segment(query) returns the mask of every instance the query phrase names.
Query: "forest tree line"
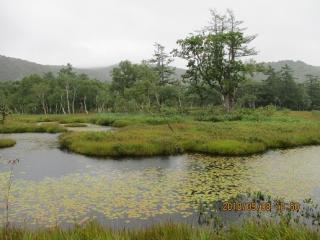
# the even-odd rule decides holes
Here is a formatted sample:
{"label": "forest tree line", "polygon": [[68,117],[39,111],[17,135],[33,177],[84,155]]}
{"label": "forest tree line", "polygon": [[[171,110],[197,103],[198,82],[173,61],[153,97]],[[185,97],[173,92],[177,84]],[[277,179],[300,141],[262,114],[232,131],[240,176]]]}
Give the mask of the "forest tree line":
{"label": "forest tree line", "polygon": [[[178,48],[168,53],[161,44],[156,43],[154,54],[152,58],[139,64],[134,64],[127,60],[122,62],[112,70],[112,82],[104,82],[89,78],[86,74],[76,74],[70,64],[63,68],[56,74],[48,72],[42,75],[33,74],[25,77],[19,81],[10,81],[0,82],[0,103],[2,111],[20,113],[67,114],[97,112],[160,112],[166,109],[182,112],[191,108],[201,108],[222,105],[230,112],[235,106],[254,108],[269,105],[296,110],[305,110],[320,109],[320,77],[308,75],[305,83],[297,83],[294,78],[292,70],[286,65],[279,72],[244,59],[257,54],[255,50],[249,46],[256,36],[249,36],[245,34],[241,21],[237,20],[230,9],[226,13],[220,14],[215,11],[211,11],[211,20],[210,25],[177,41]],[[184,59],[187,64],[187,70],[181,78],[176,78],[175,70],[171,65],[175,56]],[[265,80],[257,81],[253,78],[255,72],[263,72],[266,76]]]}
{"label": "forest tree line", "polygon": [[[94,79],[90,79],[87,75],[74,73],[70,64],[57,74],[47,73],[42,76],[34,74],[26,77],[19,81],[12,81],[0,82],[0,99],[12,113],[20,113],[66,114],[96,112],[157,112],[167,108],[182,111],[191,108],[217,106],[223,104],[220,93],[208,86],[197,86],[186,83],[182,80],[175,79],[171,73],[162,79],[159,77],[158,70],[152,65],[146,63],[134,64],[128,61],[123,61],[112,72],[112,82],[102,82]],[[236,106],[254,108],[262,106],[273,105],[280,108],[288,108],[294,110],[320,110],[320,77],[308,75],[305,83],[297,83],[294,79],[292,70],[288,66],[284,66],[279,72],[271,68],[265,70],[266,79],[261,81],[248,80],[240,84],[235,97]]]}

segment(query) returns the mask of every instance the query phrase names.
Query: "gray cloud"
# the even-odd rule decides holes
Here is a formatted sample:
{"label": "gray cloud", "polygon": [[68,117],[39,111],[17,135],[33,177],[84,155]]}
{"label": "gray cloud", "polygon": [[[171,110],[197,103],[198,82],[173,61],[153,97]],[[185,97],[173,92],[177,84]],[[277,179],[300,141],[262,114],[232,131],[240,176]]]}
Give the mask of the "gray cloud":
{"label": "gray cloud", "polygon": [[[196,1],[170,0],[155,1],[145,0],[54,0],[0,0],[0,27],[1,31],[0,44],[0,54],[29,60],[44,64],[63,64],[70,62],[76,66],[86,67],[110,65],[125,59],[137,62],[148,58],[152,55],[154,42],[159,42],[164,45],[170,50],[176,47],[176,40],[183,37],[207,24],[209,17],[209,10],[214,8],[221,12],[228,8],[233,9],[237,17],[245,22],[249,33],[257,33],[258,37],[253,44],[259,52],[256,61],[273,61],[285,59],[302,60],[314,65],[320,65],[320,46],[320,29],[317,25],[320,21],[319,9],[320,4],[318,0],[224,0],[200,0]],[[178,61],[176,65],[182,65],[182,61]]]}

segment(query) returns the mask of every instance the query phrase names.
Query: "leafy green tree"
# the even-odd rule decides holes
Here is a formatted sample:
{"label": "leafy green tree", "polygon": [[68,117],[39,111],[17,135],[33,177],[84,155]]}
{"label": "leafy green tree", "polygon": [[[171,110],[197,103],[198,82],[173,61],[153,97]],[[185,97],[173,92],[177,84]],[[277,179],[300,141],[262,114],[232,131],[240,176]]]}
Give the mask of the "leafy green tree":
{"label": "leafy green tree", "polygon": [[249,81],[247,81],[241,84],[237,93],[237,104],[241,107],[256,108],[258,104],[260,92],[262,87],[262,83],[257,81],[251,80]]}
{"label": "leafy green tree", "polygon": [[267,77],[266,79],[262,81],[262,85],[260,94],[259,99],[259,104],[263,106],[267,106],[267,105],[271,104],[275,106],[279,106],[279,108],[282,104],[282,95],[281,90],[282,86],[281,79],[279,72],[276,72],[273,68],[269,67],[264,73]]}
{"label": "leafy green tree", "polygon": [[188,69],[184,77],[201,87],[207,84],[212,88],[216,89],[220,94],[225,106],[228,111],[232,110],[235,102],[235,95],[240,83],[246,79],[247,74],[253,71],[254,64],[249,64],[242,61],[242,57],[248,57],[256,54],[255,50],[248,46],[255,38],[255,36],[249,36],[245,35],[241,26],[242,22],[236,20],[234,15],[229,9],[226,14],[220,14],[215,11],[211,11],[212,23],[200,33],[194,34],[184,39],[178,40],[177,42],[181,50],[175,50],[175,55],[187,60]]}
{"label": "leafy green tree", "polygon": [[[144,109],[148,111],[150,110],[152,105],[155,105],[159,107],[161,103],[159,95],[159,88],[162,87],[157,84],[158,78],[156,71],[150,66],[144,62],[141,64],[132,64],[127,61],[119,63],[119,67],[114,69],[112,74],[113,78],[111,85],[111,90],[113,95],[115,95],[115,109],[121,109],[126,112],[128,108],[133,109],[140,109],[141,111]],[[120,102],[124,104],[121,108],[119,105]]]}
{"label": "leafy green tree", "polygon": [[137,66],[136,64],[132,64],[130,61],[126,60],[126,61],[121,61],[118,67],[113,68],[112,73],[112,83],[111,88],[112,90],[117,92],[119,95],[123,97],[125,89],[130,87],[136,82],[138,77]]}
{"label": "leafy green tree", "polygon": [[271,104],[278,107],[282,107],[299,110],[306,109],[310,106],[310,98],[306,90],[303,85],[298,85],[295,81],[292,69],[286,65],[281,68],[281,70],[276,72],[273,68],[269,67],[265,73],[269,77],[262,82],[262,86],[260,90],[260,96],[258,100],[261,105],[264,106]]}
{"label": "leafy green tree", "polygon": [[[59,83],[64,90],[65,92],[65,104],[67,108],[67,112],[69,115],[72,111],[74,114],[74,105],[71,106],[71,102],[70,99],[72,96],[72,103],[76,102],[75,101],[76,89],[76,85],[74,79],[76,78],[76,74],[73,70],[72,66],[69,62],[66,67],[61,69],[58,74]],[[65,112],[62,101],[63,101],[63,97],[61,94],[61,106],[63,110],[64,114]]]}
{"label": "leafy green tree", "polygon": [[308,93],[307,94],[307,90],[304,85],[304,84],[301,83],[296,85],[298,86],[298,92],[297,90],[298,95],[296,97],[298,100],[298,105],[297,110],[307,110],[311,108],[312,101]]}
{"label": "leafy green tree", "polygon": [[299,90],[293,76],[293,72],[291,68],[287,65],[286,65],[281,68],[280,74],[281,78],[281,102],[282,106],[293,109],[298,109],[299,104],[299,100],[297,97],[299,93]]}
{"label": "leafy green tree", "polygon": [[153,66],[154,71],[157,73],[159,81],[159,86],[163,86],[167,84],[172,84],[174,81],[173,76],[175,72],[175,68],[171,67],[170,65],[173,61],[173,59],[169,54],[165,52],[165,47],[158,43],[154,44],[155,49],[154,53],[153,58],[149,61]]}
{"label": "leafy green tree", "polygon": [[112,107],[113,98],[110,89],[110,84],[106,83],[101,83],[96,98],[96,111],[99,113],[107,111]]}
{"label": "leafy green tree", "polygon": [[43,112],[46,116],[49,111],[47,100],[47,96],[50,90],[49,85],[47,82],[42,81],[41,83],[37,84],[32,86],[32,91],[34,95],[35,96],[37,97],[43,110]]}
{"label": "leafy green tree", "polygon": [[310,102],[311,100],[310,107],[311,109],[315,109],[320,110],[320,78],[319,76],[307,75],[306,77],[307,79],[305,83],[305,88],[307,93],[310,97]]}
{"label": "leafy green tree", "polygon": [[5,123],[5,118],[6,120],[7,115],[9,115],[8,101],[5,91],[2,89],[0,89],[0,114],[1,120],[0,118],[0,123],[3,124]]}
{"label": "leafy green tree", "polygon": [[153,104],[153,100],[155,95],[155,90],[156,86],[155,86],[154,82],[151,81],[146,79],[141,79],[143,80],[138,80],[132,87],[127,89],[125,94],[127,99],[134,99],[138,109],[141,111],[150,111]]}
{"label": "leafy green tree", "polygon": [[16,95],[19,99],[19,103],[21,104],[22,112],[36,113],[41,111],[41,105],[39,104],[39,100],[37,96],[35,94],[33,87],[42,83],[43,83],[43,78],[40,76],[36,74],[32,74],[32,75],[26,77],[22,79]]}

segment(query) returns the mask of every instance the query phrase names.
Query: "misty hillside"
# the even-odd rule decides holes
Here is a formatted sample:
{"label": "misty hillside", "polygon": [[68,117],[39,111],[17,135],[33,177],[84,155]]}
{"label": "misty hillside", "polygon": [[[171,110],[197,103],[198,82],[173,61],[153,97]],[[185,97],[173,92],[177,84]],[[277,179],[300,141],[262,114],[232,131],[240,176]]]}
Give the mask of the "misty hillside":
{"label": "misty hillside", "polygon": [[[34,73],[41,74],[51,71],[51,72],[56,73],[64,66],[50,65],[43,65],[28,61],[15,58],[7,57],[0,55],[0,81],[7,80],[19,80],[26,76]],[[101,80],[106,80],[110,79],[109,75],[111,70],[115,66],[109,66],[107,67],[95,68],[85,69],[81,69],[75,68],[74,70],[78,73],[84,73],[88,74],[91,78],[95,78]]]}
{"label": "misty hillside", "polygon": [[[15,58],[8,57],[0,55],[0,81],[11,80],[19,80],[28,75],[35,73],[42,74],[46,72],[51,72],[56,73],[64,66],[50,65],[43,65],[28,61]],[[84,73],[88,75],[92,78],[97,79],[103,81],[107,81],[111,80],[110,74],[113,68],[117,66],[117,64],[105,67],[91,68],[73,68],[78,73]],[[176,68],[176,75],[179,77],[184,73],[184,69],[180,69]]]}
{"label": "misty hillside", "polygon": [[[64,66],[48,65],[43,65],[15,58],[7,57],[0,55],[0,81],[7,80],[19,80],[26,76],[34,73],[41,74],[45,73],[50,71],[56,73]],[[320,67],[316,66],[309,65],[301,61],[284,60],[286,61],[270,62],[266,64],[271,66],[277,70],[281,70],[279,69],[286,64],[290,66],[294,70],[294,74],[297,81],[302,82],[305,80],[305,75],[309,74],[316,75],[320,75]],[[118,65],[117,64],[105,67],[93,68],[75,68],[74,70],[78,73],[86,73],[91,77],[103,81],[107,81],[111,80],[110,74],[113,68]],[[176,68],[176,76],[179,77],[186,71],[180,68]],[[261,73],[255,76],[256,79],[260,80],[265,78]]]}
{"label": "misty hillside", "polygon": [[[278,71],[280,70],[282,66],[287,65],[292,69],[293,69],[294,73],[295,80],[299,82],[303,82],[307,79],[306,78],[305,76],[309,74],[313,75],[320,76],[320,66],[315,66],[309,65],[305,63],[302,61],[283,60],[281,61],[264,63],[274,68],[277,72]],[[256,79],[260,80],[265,78],[266,77],[262,75],[264,74],[256,74]]]}

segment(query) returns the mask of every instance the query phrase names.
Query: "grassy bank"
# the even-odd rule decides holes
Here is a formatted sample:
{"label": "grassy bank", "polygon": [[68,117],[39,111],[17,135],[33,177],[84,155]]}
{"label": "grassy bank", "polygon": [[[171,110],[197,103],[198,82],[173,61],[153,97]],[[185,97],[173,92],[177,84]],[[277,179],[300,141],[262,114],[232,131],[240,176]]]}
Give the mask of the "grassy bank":
{"label": "grassy bank", "polygon": [[79,123],[75,122],[76,123],[69,123],[64,125],[64,127],[86,127],[87,125],[83,123]]}
{"label": "grassy bank", "polygon": [[261,122],[247,121],[217,122],[205,122],[193,121],[182,123],[177,123],[157,125],[132,125],[109,132],[89,132],[65,133],[60,136],[60,142],[61,146],[75,152],[86,155],[114,157],[167,155],[187,152],[188,153],[203,153],[217,155],[236,156],[253,154],[263,152],[268,149],[285,148],[316,144],[320,144],[320,123],[316,121],[306,121],[259,121]]}
{"label": "grassy bank", "polygon": [[0,133],[26,133],[30,132],[39,133],[56,133],[66,131],[66,129],[58,124],[54,123],[43,124],[39,125],[35,123],[25,123],[21,121],[12,121],[0,126]]}
{"label": "grassy bank", "polygon": [[[286,148],[309,145],[320,144],[320,112],[306,112],[276,111],[272,107],[254,110],[248,109],[242,109],[229,113],[213,110],[198,110],[183,114],[145,114],[113,113],[91,114],[59,115],[11,115],[4,126],[0,126],[0,133],[37,132],[62,132],[67,130],[58,123],[68,126],[82,127],[86,123],[113,126],[119,128],[111,132],[70,132],[62,134],[60,138],[60,143],[62,147],[81,154],[105,157],[121,157],[130,156],[134,157],[177,154],[182,153],[202,153],[215,155],[236,156],[247,155],[264,152],[269,149]],[[41,124],[38,122],[46,122]]]}
{"label": "grassy bank", "polygon": [[[85,114],[63,115],[13,115],[9,116],[4,125],[0,125],[0,133],[14,133],[37,132],[45,132],[54,133],[66,131],[65,127],[86,127],[85,123],[90,123],[105,126],[122,127],[127,126],[131,126],[139,124],[154,125],[159,125],[168,123],[179,123],[185,121],[185,117],[176,115],[172,116],[165,116],[150,114],[137,114],[115,113],[105,113],[101,114]],[[59,124],[65,124],[63,126]]]}
{"label": "grassy bank", "polygon": [[16,144],[16,141],[11,139],[0,139],[0,148],[12,147],[13,146]]}
{"label": "grassy bank", "polygon": [[272,240],[276,239],[287,240],[294,240],[298,239],[303,240],[307,240],[320,239],[320,235],[319,232],[309,230],[301,225],[302,226],[291,226],[284,223],[276,224],[272,222],[262,222],[258,223],[249,221],[240,226],[234,226],[226,230],[215,231],[207,227],[192,227],[187,225],[168,223],[157,225],[143,229],[137,230],[116,230],[106,229],[95,223],[90,223],[83,227],[77,227],[67,230],[62,230],[58,228],[31,231],[20,229],[9,229],[6,235],[3,228],[0,232],[0,239],[13,240],[47,240],[60,239],[77,240],[81,239],[118,240],[241,240],[247,239],[258,240]]}
{"label": "grassy bank", "polygon": [[[70,124],[89,123],[106,126],[121,127],[132,125],[141,124],[148,124],[153,125],[164,124],[168,122],[174,123],[186,121],[186,116],[177,115],[173,115],[167,116],[156,114],[132,113],[102,113],[100,114],[85,114],[63,115],[16,115],[10,116],[10,119],[8,121],[28,123],[45,122],[55,122],[63,124]],[[191,119],[191,117],[187,117],[187,119]]]}

